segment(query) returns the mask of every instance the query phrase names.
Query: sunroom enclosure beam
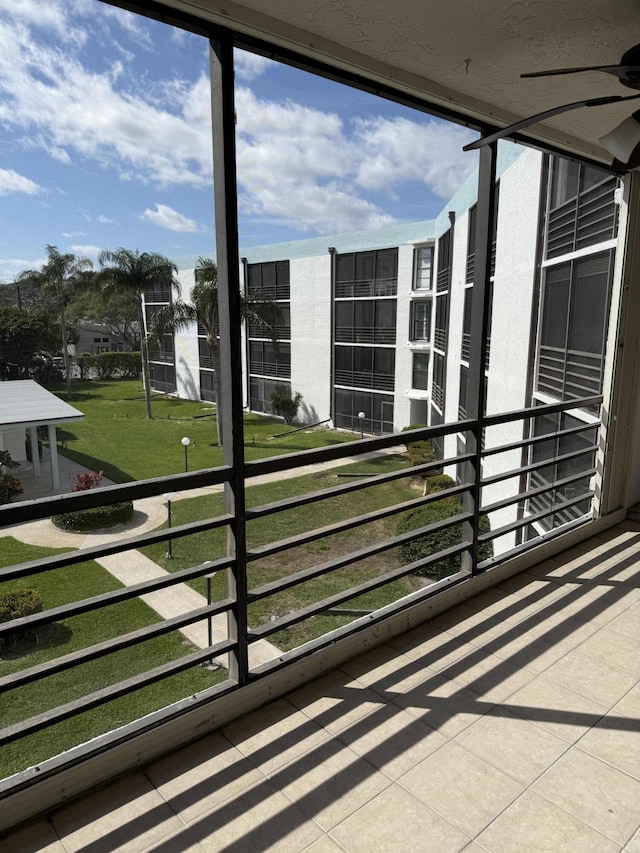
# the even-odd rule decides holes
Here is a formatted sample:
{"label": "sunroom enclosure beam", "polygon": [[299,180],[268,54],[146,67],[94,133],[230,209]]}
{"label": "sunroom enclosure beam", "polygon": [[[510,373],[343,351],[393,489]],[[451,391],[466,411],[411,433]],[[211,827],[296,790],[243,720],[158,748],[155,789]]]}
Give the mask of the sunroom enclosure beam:
{"label": "sunroom enclosure beam", "polygon": [[471,493],[467,492],[463,499],[464,509],[473,513],[472,520],[463,523],[463,538],[472,543],[469,550],[462,554],[462,570],[474,573],[478,562],[478,530],[481,500],[481,453],[487,389],[485,365],[489,330],[490,300],[491,291],[490,284],[492,243],[494,230],[496,183],[496,166],[497,142],[480,148],[475,239],[475,261],[472,302],[467,393],[467,415],[476,422],[475,428],[467,433],[466,452],[473,454],[473,459],[465,464],[465,481],[474,484]]}
{"label": "sunroom enclosure beam", "polygon": [[230,482],[225,485],[225,511],[234,518],[228,528],[227,554],[235,560],[227,573],[229,597],[234,601],[229,617],[229,637],[236,645],[229,661],[229,676],[241,685],[248,682],[246,538],[245,507],[242,365],[242,349],[237,204],[233,40],[231,32],[220,28],[210,42],[210,57],[215,221],[220,337],[221,398],[217,405],[217,417],[221,419],[224,463],[233,469]]}

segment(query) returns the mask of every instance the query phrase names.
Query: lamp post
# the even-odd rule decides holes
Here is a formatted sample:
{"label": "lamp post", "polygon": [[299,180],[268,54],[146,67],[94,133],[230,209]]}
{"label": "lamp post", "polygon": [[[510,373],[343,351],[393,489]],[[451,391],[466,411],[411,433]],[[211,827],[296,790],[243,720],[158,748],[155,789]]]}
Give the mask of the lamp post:
{"label": "lamp post", "polygon": [[359,418],[360,422],[361,435],[361,439],[363,439],[364,435],[364,426],[365,412],[361,411],[360,411],[357,416]]}
{"label": "lamp post", "polygon": [[[168,519],[167,524],[169,531],[172,525],[171,504],[172,500],[176,499],[178,493],[172,492],[168,492],[163,495],[167,502]],[[167,559],[172,559],[172,538],[169,536],[167,543],[167,550],[165,555]]]}
{"label": "lamp post", "polygon": [[185,471],[186,473],[188,470],[188,448],[191,442],[189,437],[186,436],[181,439],[181,443],[184,447]]}

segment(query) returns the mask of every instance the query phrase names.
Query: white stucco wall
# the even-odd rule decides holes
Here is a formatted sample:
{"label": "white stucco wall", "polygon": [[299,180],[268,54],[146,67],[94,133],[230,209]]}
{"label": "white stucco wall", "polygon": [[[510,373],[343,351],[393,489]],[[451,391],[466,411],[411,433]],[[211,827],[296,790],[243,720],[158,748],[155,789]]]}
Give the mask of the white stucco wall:
{"label": "white stucco wall", "polygon": [[300,392],[303,398],[298,415],[308,423],[318,422],[330,418],[331,410],[331,257],[328,250],[325,255],[290,260],[290,303],[292,336],[291,345],[291,385],[293,393]]}
{"label": "white stucco wall", "polygon": [[[199,364],[197,330],[197,326],[195,322],[175,333],[176,392],[178,397],[193,400],[200,400],[199,381]],[[186,302],[190,302],[191,290],[194,284],[194,270],[180,270],[178,277],[181,289],[180,296]]]}

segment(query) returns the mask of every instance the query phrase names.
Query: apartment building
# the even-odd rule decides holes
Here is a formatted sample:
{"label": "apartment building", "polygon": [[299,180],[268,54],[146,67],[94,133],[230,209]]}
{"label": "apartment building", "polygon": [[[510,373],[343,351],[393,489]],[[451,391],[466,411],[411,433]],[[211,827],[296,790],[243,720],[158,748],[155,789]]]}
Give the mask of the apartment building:
{"label": "apartment building", "polygon": [[[242,279],[248,295],[277,302],[280,319],[274,335],[258,323],[246,323],[244,347],[245,408],[269,414],[271,393],[279,386],[302,394],[300,420],[373,435],[389,434],[417,424],[434,426],[466,420],[469,415],[467,398],[475,258],[477,174],[472,174],[434,220],[248,249],[242,258]],[[499,145],[493,224],[488,329],[484,360],[486,416],[534,406],[601,394],[617,225],[616,178],[605,171],[508,143]],[[526,536],[535,537],[590,512],[591,498],[564,505],[592,488],[598,405],[560,414],[546,414],[527,423],[512,421],[483,428],[483,449],[519,445],[484,458],[483,504],[492,506],[521,492],[534,490],[526,503],[495,508],[489,515],[494,530],[531,513],[530,530],[507,533],[493,542],[497,551],[511,550]],[[192,326],[151,356],[153,388],[191,399],[215,400],[213,362],[202,330]],[[438,455],[445,461],[465,454],[468,439],[463,431],[433,439]],[[180,269],[183,296],[187,297],[194,280],[193,269]],[[445,471],[462,482],[463,465],[449,464]],[[540,436],[557,430],[567,434],[544,442]],[[169,296],[149,293],[148,304],[155,311],[155,300]],[[550,465],[526,471],[548,457]],[[519,443],[530,438],[535,439],[523,450]]]}

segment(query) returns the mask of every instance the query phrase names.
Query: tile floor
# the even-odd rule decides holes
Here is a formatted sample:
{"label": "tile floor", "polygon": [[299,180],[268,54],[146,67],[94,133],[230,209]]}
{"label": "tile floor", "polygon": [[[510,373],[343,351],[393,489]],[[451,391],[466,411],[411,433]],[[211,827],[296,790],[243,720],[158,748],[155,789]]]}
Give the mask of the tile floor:
{"label": "tile floor", "polygon": [[491,590],[307,686],[141,771],[54,813],[0,841],[0,853],[148,851],[305,851],[320,853],[335,851],[446,851],[640,853],[640,525],[626,523]]}

